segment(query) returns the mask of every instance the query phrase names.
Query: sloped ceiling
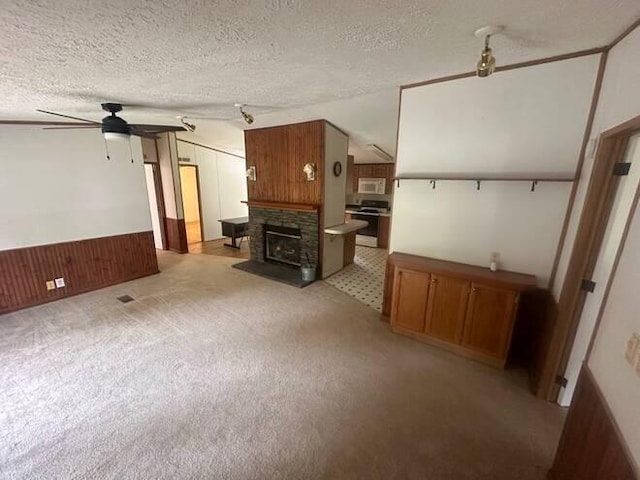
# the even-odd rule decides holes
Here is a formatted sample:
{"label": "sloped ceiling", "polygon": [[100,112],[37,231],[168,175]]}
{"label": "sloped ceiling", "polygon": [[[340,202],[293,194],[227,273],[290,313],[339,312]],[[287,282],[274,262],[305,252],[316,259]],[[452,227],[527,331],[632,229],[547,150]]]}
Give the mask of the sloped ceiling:
{"label": "sloped ceiling", "polygon": [[255,127],[323,116],[349,132],[359,144],[375,143],[392,152],[395,148],[396,89],[399,85],[473,69],[481,44],[472,33],[479,25],[505,24],[507,31],[492,42],[499,63],[511,63],[600,46],[611,41],[640,15],[640,3],[636,0],[522,0],[518,1],[490,0],[412,0],[311,1],[293,0],[162,0],[88,0],[81,2],[68,0],[4,1],[0,12],[0,119],[42,120],[48,118],[34,111],[38,107],[97,120],[103,116],[97,103],[108,100],[131,104],[123,116],[130,121],[173,123],[179,113],[197,119],[219,119],[243,129],[233,103],[248,103],[256,118]]}

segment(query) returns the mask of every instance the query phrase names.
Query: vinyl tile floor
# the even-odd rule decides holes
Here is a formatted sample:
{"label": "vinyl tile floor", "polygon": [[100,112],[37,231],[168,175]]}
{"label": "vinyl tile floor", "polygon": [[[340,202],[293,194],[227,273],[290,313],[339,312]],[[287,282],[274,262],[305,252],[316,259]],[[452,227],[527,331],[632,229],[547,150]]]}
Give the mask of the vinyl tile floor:
{"label": "vinyl tile floor", "polygon": [[364,246],[356,246],[356,251],[354,263],[325,280],[326,282],[380,312],[382,308],[384,273],[388,254],[386,249],[368,247]]}

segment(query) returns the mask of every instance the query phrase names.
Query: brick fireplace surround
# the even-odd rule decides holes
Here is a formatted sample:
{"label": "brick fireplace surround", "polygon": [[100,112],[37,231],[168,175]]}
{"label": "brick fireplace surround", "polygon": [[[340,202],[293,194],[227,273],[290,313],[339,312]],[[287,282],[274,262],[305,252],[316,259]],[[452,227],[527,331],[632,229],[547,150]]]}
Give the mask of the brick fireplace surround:
{"label": "brick fireplace surround", "polygon": [[319,224],[317,211],[296,211],[249,206],[250,260],[265,263],[265,225],[291,228],[300,230],[301,240],[301,256],[300,263],[304,265],[307,261],[307,254],[312,264],[318,265],[319,245]]}

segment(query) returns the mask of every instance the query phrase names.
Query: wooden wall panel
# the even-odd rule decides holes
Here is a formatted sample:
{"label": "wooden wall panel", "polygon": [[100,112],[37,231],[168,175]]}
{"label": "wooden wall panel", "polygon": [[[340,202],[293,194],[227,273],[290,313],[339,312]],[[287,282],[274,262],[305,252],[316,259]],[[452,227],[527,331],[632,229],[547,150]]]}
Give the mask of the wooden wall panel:
{"label": "wooden wall panel", "polygon": [[[0,314],[19,309],[55,300],[152,274],[159,273],[152,231],[136,233],[9,250],[0,251]],[[60,277],[65,277],[66,287],[47,291],[46,281]]]}
{"label": "wooden wall panel", "polygon": [[[257,181],[248,181],[248,201],[259,201],[319,205],[323,204],[324,168],[324,152],[325,120],[245,131],[246,164],[248,168],[255,165]],[[308,182],[302,170],[306,163],[316,163],[316,180]]]}
{"label": "wooden wall panel", "polygon": [[554,480],[603,480],[633,480],[638,478],[628,452],[604,399],[588,367],[583,367],[576,388],[571,407],[566,420],[550,476]]}
{"label": "wooden wall panel", "polygon": [[164,220],[166,232],[167,247],[168,249],[177,253],[188,253],[188,246],[185,223],[184,219],[175,219],[166,217]]}

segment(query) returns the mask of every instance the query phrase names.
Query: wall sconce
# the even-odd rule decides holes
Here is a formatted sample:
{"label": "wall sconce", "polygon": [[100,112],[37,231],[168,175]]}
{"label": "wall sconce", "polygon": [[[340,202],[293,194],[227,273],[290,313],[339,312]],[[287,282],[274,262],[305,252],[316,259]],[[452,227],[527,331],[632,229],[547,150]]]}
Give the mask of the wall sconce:
{"label": "wall sconce", "polygon": [[246,171],[246,176],[249,181],[253,181],[254,182],[257,180],[256,169],[255,165],[251,165]]}
{"label": "wall sconce", "polygon": [[314,181],[315,177],[316,167],[314,163],[308,163],[304,166],[303,171],[306,176],[306,180],[309,181]]}

